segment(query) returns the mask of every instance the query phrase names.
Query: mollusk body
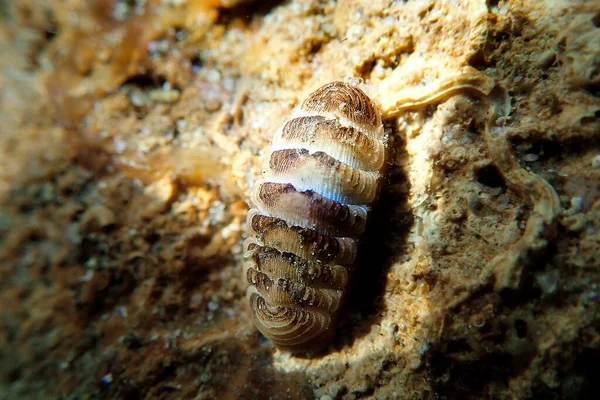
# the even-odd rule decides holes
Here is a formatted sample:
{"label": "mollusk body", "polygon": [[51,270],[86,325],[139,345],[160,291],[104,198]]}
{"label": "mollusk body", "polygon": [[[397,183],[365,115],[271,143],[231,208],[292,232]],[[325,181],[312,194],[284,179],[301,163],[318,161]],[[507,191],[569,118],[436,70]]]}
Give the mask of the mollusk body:
{"label": "mollusk body", "polygon": [[379,191],[385,159],[384,133],[380,115],[375,105],[363,91],[347,83],[333,82],[314,91],[275,135],[270,152],[266,154],[262,179],[255,184],[252,196],[253,207],[248,214],[248,229],[251,236],[245,243],[245,272],[249,285],[248,296],[254,322],[261,333],[281,348],[296,352],[316,349],[325,345],[334,328],[336,316],[347,288],[350,266],[356,261],[357,239],[365,229],[368,212]]}

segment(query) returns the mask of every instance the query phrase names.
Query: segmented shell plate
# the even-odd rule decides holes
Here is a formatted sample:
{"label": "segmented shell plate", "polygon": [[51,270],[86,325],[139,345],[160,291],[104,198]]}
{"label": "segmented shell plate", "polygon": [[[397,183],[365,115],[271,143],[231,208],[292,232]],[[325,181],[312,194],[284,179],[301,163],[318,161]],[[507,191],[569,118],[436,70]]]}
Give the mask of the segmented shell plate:
{"label": "segmented shell plate", "polygon": [[245,243],[245,274],[250,286],[248,293],[253,319],[259,331],[278,346],[293,351],[315,349],[327,343],[325,339],[332,334],[333,325],[347,287],[350,267],[356,259],[358,237],[364,232],[370,207],[377,196],[382,178],[381,173],[385,160],[384,132],[379,111],[366,94],[352,85],[334,81],[313,92],[274,136],[270,152],[266,155],[263,168],[263,178],[254,185],[251,201],[254,207],[248,214],[248,229],[251,236]]}

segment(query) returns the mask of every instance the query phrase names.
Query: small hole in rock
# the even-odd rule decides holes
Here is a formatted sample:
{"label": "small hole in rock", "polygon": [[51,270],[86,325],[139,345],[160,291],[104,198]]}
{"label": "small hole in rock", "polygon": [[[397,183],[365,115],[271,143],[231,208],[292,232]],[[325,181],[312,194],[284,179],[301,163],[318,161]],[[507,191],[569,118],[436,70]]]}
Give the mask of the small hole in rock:
{"label": "small hole in rock", "polygon": [[199,72],[202,67],[204,63],[200,56],[198,55],[196,55],[190,59],[190,62],[192,66],[192,68],[195,72]]}
{"label": "small hole in rock", "polygon": [[596,82],[586,84],[582,86],[583,89],[591,95],[595,97],[600,97],[600,84]]}
{"label": "small hole in rock", "polygon": [[159,86],[159,84],[152,76],[144,74],[140,74],[129,78],[121,85],[126,87],[126,85],[138,87],[143,90],[153,88]]}
{"label": "small hole in rock", "polygon": [[49,42],[53,40],[56,36],[58,31],[57,32],[57,28],[53,27],[49,28],[44,31],[44,36],[46,40],[47,41]]}
{"label": "small hole in rock", "polygon": [[497,0],[487,0],[486,3],[486,5],[489,11],[490,10],[495,8],[497,9],[499,1]]}
{"label": "small hole in rock", "polygon": [[456,353],[463,354],[472,351],[472,349],[467,340],[463,338],[459,339],[450,341],[447,346],[447,352],[450,353]]}
{"label": "small hole in rock", "polygon": [[496,188],[500,188],[504,187],[505,183],[500,173],[496,167],[492,165],[488,165],[476,171],[477,181],[482,184],[489,187]]}
{"label": "small hole in rock", "polygon": [[586,116],[581,118],[580,120],[580,124],[583,125],[591,124],[597,121],[598,119],[598,117],[594,115],[595,116]]}
{"label": "small hole in rock", "polygon": [[600,28],[600,13],[598,13],[592,18],[592,22],[593,24],[596,28]]}
{"label": "small hole in rock", "polygon": [[358,67],[357,70],[358,73],[363,79],[368,80],[370,77],[373,70],[375,66],[375,60],[368,60]]}
{"label": "small hole in rock", "polygon": [[524,320],[518,319],[514,321],[514,324],[515,328],[518,338],[522,338],[526,337],[527,333],[527,324]]}

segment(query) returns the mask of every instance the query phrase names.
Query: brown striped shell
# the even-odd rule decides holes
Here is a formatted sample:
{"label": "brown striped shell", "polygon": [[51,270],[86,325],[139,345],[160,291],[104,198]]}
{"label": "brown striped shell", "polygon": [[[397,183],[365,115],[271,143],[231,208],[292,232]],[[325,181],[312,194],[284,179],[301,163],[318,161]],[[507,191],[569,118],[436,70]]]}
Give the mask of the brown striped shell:
{"label": "brown striped shell", "polygon": [[354,86],[340,82],[332,82],[309,95],[292,117],[274,136],[270,152],[266,155],[263,170],[263,179],[256,183],[251,200],[254,206],[248,214],[248,229],[251,236],[245,243],[245,272],[249,285],[248,295],[253,319],[259,331],[279,347],[293,351],[313,350],[325,345],[333,330],[336,316],[347,288],[349,269],[356,259],[358,237],[364,231],[370,206],[377,196],[382,178],[381,173],[385,160],[384,132],[379,111],[366,94]]}

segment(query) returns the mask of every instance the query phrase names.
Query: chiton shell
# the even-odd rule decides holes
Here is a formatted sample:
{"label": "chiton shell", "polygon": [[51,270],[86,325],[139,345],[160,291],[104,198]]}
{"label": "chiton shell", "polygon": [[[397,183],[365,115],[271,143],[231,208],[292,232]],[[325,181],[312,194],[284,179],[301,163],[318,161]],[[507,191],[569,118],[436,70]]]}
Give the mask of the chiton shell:
{"label": "chiton shell", "polygon": [[348,285],[350,268],[356,259],[358,237],[364,232],[370,207],[378,195],[386,153],[383,128],[380,114],[376,106],[364,92],[355,86],[341,82],[332,82],[310,94],[288,121],[275,133],[270,151],[266,154],[263,170],[263,178],[255,184],[251,199],[253,208],[249,212],[247,221],[250,238],[245,241],[245,275],[249,284],[248,296],[254,322],[258,330],[279,347],[293,352],[314,350],[326,344],[333,331],[335,321]]}

